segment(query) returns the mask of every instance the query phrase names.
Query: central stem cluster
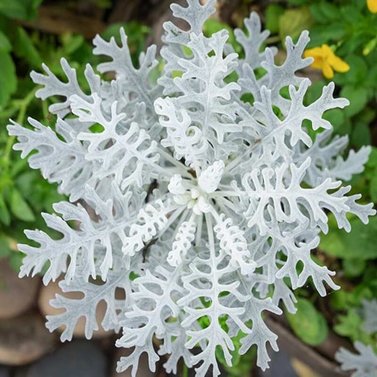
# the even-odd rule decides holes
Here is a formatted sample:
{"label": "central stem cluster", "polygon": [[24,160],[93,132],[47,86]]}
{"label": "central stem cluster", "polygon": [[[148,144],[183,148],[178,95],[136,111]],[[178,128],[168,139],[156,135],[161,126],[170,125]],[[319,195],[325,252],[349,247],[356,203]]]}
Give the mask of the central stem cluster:
{"label": "central stem cluster", "polygon": [[169,192],[173,195],[174,200],[177,204],[186,206],[187,208],[192,210],[196,215],[200,215],[204,213],[209,213],[211,210],[211,206],[210,202],[211,196],[218,188],[224,172],[224,165],[223,161],[217,161],[198,174],[198,178],[184,179],[181,175],[177,174],[172,177],[169,183],[168,188]]}

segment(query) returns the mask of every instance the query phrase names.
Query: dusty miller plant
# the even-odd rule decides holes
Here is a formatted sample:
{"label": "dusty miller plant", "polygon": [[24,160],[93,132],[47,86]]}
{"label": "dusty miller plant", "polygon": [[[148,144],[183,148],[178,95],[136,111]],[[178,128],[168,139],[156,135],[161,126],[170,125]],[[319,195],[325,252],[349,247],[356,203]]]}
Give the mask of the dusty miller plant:
{"label": "dusty miller plant", "polygon": [[373,299],[371,300],[364,300],[362,304],[363,304],[362,311],[362,316],[364,320],[363,328],[368,334],[372,334],[376,333],[377,335],[377,299]]}
{"label": "dusty miller plant", "polygon": [[337,361],[341,364],[341,370],[348,371],[353,371],[351,375],[353,377],[373,377],[377,376],[377,356],[374,352],[372,347],[356,341],[354,344],[354,346],[358,353],[353,353],[346,349],[342,348],[336,353],[335,357]]}
{"label": "dusty miller plant", "polygon": [[[216,377],[220,373],[214,352],[220,348],[227,363],[232,364],[233,337],[243,333],[241,354],[256,344],[258,366],[268,368],[268,345],[277,350],[277,336],[264,324],[263,313],[281,314],[279,304],[284,303],[288,311],[295,312],[294,289],[301,287],[310,279],[321,296],[326,294],[326,284],[333,289],[338,288],[331,278],[335,273],[311,260],[311,251],[319,244],[319,232],[328,232],[328,211],[334,215],[340,228],[351,230],[346,214],[353,213],[365,223],[374,212],[371,205],[358,204],[359,195],[349,195],[350,187],[341,186],[341,180],[361,171],[369,153],[366,147],[344,159],[340,156],[347,143],[346,137],[331,138],[331,124],[322,116],[327,110],[346,107],[348,100],[333,98],[334,84],[328,84],[315,102],[306,107],[303,100],[311,81],[295,74],[312,62],[301,57],[309,39],[305,31],[295,44],[287,37],[285,62],[279,66],[274,63],[275,48],[262,48],[269,32],[262,31],[259,17],[254,13],[245,22],[245,31],[236,30],[237,39],[244,50],[244,58],[240,58],[227,43],[228,33],[223,30],[207,38],[201,33],[204,22],[215,10],[215,0],[209,0],[204,6],[197,0],[188,0],[188,6],[172,5],[174,16],[186,22],[166,22],[162,58],[164,66],[157,83],[153,81],[157,71],[156,47],[152,46],[141,56],[137,68],[132,63],[125,33],[121,30],[121,43],[94,38],[94,54],[107,56],[108,60],[97,67],[99,74],[89,65],[84,73],[90,90],[86,92],[79,87],[75,70],[62,60],[66,81],[61,81],[44,66],[45,74],[32,73],[33,80],[43,87],[36,93],[42,100],[57,96],[49,111],[57,117],[55,128],[48,128],[32,118],[28,129],[14,123],[8,126],[9,133],[19,139],[15,147],[25,157],[34,151],[29,158],[30,167],[40,170],[47,180],[58,183],[60,191],[68,196],[70,201],[55,204],[55,215],[43,214],[47,225],[62,235],[54,238],[40,231],[25,232],[33,244],[18,246],[25,255],[20,275],[33,275],[43,271],[45,284],[62,276],[61,287],[64,292],[80,291],[85,295],[80,301],[58,296],[50,303],[54,307],[64,309],[64,313],[48,317],[47,326],[51,331],[65,326],[60,339],[69,341],[80,316],[86,317],[85,333],[89,339],[98,327],[95,316],[97,304],[103,299],[108,306],[101,325],[106,329],[123,330],[116,346],[134,349],[130,355],[119,360],[118,371],[131,367],[135,376],[140,355],[147,352],[151,371],[161,356],[168,355],[165,370],[176,372],[178,360],[182,358],[188,366],[196,366],[197,376],[204,376],[209,368]],[[308,127],[322,131],[314,140],[309,135]],[[125,291],[125,299],[115,293],[120,290]]]}
{"label": "dusty miller plant", "polygon": [[[354,347],[357,352],[356,354],[342,347],[336,353],[335,358],[340,364],[342,370],[347,371],[353,371],[351,375],[353,377],[377,377],[377,355],[373,350],[372,346],[364,344],[359,341],[354,342]],[[361,314],[363,320],[363,330],[370,335],[377,334],[377,302],[376,298],[371,300],[363,300]]]}

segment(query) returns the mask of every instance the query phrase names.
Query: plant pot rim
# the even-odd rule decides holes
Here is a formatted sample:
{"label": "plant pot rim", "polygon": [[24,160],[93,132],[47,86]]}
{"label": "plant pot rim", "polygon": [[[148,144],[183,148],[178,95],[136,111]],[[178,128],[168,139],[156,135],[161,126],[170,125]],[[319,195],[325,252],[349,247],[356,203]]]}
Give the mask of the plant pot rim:
{"label": "plant pot rim", "polygon": [[282,323],[282,320],[268,315],[266,318],[266,323],[271,330],[278,335],[278,341],[279,347],[292,357],[296,358],[314,370],[320,377],[348,377],[352,375],[348,372],[340,370],[339,364],[330,356],[331,351],[330,350],[329,343],[331,343],[331,349],[337,349],[338,345],[343,347],[346,343],[334,334],[330,334],[327,340],[324,344],[317,347],[312,347],[304,343],[300,340],[291,332],[289,328]]}

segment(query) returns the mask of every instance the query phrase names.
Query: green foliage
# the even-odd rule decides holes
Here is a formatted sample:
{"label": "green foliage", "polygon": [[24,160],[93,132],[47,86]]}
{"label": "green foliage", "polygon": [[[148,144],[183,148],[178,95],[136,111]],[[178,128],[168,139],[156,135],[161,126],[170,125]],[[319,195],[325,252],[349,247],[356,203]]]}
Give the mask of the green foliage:
{"label": "green foliage", "polygon": [[209,36],[219,31],[224,30],[224,29],[228,31],[229,35],[228,43],[231,44],[234,49],[237,53],[241,53],[241,47],[237,42],[235,38],[234,31],[235,30],[225,23],[222,22],[216,19],[209,19],[205,22],[204,26],[203,31],[206,36]]}
{"label": "green foliage", "polygon": [[[150,32],[150,28],[135,21],[133,21],[126,23],[116,23],[109,26],[101,35],[104,39],[109,40],[112,36],[120,44],[120,38],[119,29],[123,27],[128,37],[128,41],[130,48],[131,53],[132,53],[135,61],[139,55],[145,50],[146,44],[146,40]],[[133,63],[137,63],[136,61]]]}
{"label": "green foliage", "polygon": [[297,311],[295,314],[287,313],[286,316],[291,327],[295,334],[304,342],[310,345],[319,345],[327,338],[328,332],[327,322],[324,317],[316,308],[312,303],[312,302],[304,298],[299,298],[297,304]]}
{"label": "green foliage", "polygon": [[333,328],[339,335],[346,336],[350,338],[354,341],[358,340],[366,343],[365,341],[368,336],[361,330],[362,328],[363,321],[360,315],[356,309],[352,308],[353,309],[347,311],[347,314],[339,316],[338,321],[340,322]]}
{"label": "green foliage", "polygon": [[355,258],[350,258],[342,260],[342,268],[343,266],[344,275],[348,278],[354,278],[359,276],[362,275],[366,267],[366,260],[358,258],[359,257],[353,257]]}
{"label": "green foliage", "polygon": [[242,377],[249,376],[251,372],[254,361],[256,357],[256,348],[252,348],[244,355],[240,356],[241,340],[244,335],[240,332],[237,336],[232,338],[233,343],[235,347],[234,351],[231,352],[232,356],[232,367],[228,367],[222,351],[219,347],[216,351],[216,357],[219,362],[225,370],[229,377]]}
{"label": "green foliage", "polygon": [[377,148],[373,147],[372,150],[369,160],[366,166],[365,177],[366,182],[367,180],[367,187],[369,187],[369,191],[368,193],[372,201],[376,203],[377,201]]}
{"label": "green foliage", "polygon": [[332,225],[329,233],[321,236],[321,248],[331,255],[343,259],[353,259],[366,260],[377,259],[377,250],[375,237],[377,233],[377,217],[372,217],[367,225],[362,224],[359,219],[353,217],[350,221],[352,226],[352,230],[349,234],[342,230],[336,229],[335,221],[332,217]]}
{"label": "green foliage", "polygon": [[272,33],[278,33],[279,31],[279,21],[281,17],[284,13],[284,8],[281,6],[277,4],[271,4],[266,8],[265,17],[265,24],[267,29]]}
{"label": "green foliage", "polygon": [[309,29],[312,24],[312,17],[309,9],[305,7],[295,9],[287,9],[279,18],[279,34],[281,39],[284,40],[287,36],[291,36],[293,39],[297,39],[303,30]]}
{"label": "green foliage", "polygon": [[15,19],[30,20],[35,18],[37,10],[39,6],[43,0],[0,0],[0,14],[1,14],[11,19]]}
{"label": "green foliage", "polygon": [[0,65],[2,70],[2,74],[0,76],[0,107],[7,103],[10,97],[15,91],[17,87],[17,80],[15,72],[15,67],[12,59],[9,53],[5,50],[0,50]]}
{"label": "green foliage", "polygon": [[377,297],[377,277],[375,268],[366,268],[364,271],[364,276],[361,282],[351,291],[347,291],[345,288],[334,293],[331,297],[331,303],[333,308],[337,311],[335,321],[334,331],[340,335],[350,338],[353,341],[360,341],[365,344],[372,345],[377,352],[377,334],[368,334],[364,329],[364,321],[361,309],[363,300],[370,300]]}
{"label": "green foliage", "polygon": [[368,101],[368,92],[366,88],[349,85],[347,85],[342,88],[341,93],[342,96],[347,98],[350,100],[350,104],[345,110],[346,116],[351,117],[359,113],[366,105]]}
{"label": "green foliage", "polygon": [[10,199],[9,201],[10,205],[10,209],[13,215],[18,219],[24,221],[30,222],[35,221],[35,218],[33,213],[30,207],[27,203],[25,199],[21,196],[20,192],[15,188],[13,188],[13,189],[10,193]]}
{"label": "green foliage", "polygon": [[10,255],[11,250],[10,250],[8,241],[4,236],[0,236],[0,258],[6,257]]}
{"label": "green foliage", "polygon": [[19,27],[16,30],[16,37],[14,41],[14,52],[16,56],[20,58],[25,60],[30,66],[36,69],[40,68],[43,62],[41,57],[37,49],[32,40],[26,31],[23,28]]}

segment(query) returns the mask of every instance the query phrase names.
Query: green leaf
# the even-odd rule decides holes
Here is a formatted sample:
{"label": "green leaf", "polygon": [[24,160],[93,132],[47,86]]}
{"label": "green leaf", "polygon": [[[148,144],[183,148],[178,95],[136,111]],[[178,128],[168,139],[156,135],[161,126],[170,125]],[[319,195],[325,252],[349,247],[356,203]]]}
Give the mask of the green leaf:
{"label": "green leaf", "polygon": [[38,7],[42,2],[44,0],[0,0],[0,13],[6,16],[13,19],[19,19],[30,20],[36,17]]}
{"label": "green leaf", "polygon": [[81,35],[75,35],[68,33],[61,35],[61,39],[63,46],[64,55],[66,55],[70,56],[79,49],[85,44],[85,38]]}
{"label": "green leaf", "polygon": [[352,54],[359,49],[362,49],[366,41],[365,39],[366,35],[362,33],[354,33],[354,35],[352,31],[349,34],[348,32],[346,41],[340,46],[339,50],[336,50],[339,52],[339,56],[346,56],[350,54]]}
{"label": "green leaf", "polygon": [[376,90],[377,80],[377,67],[373,61],[373,65],[368,67],[368,71],[367,76],[365,80],[365,85],[368,86],[372,87],[374,90],[374,91]]}
{"label": "green leaf", "polygon": [[352,278],[357,277],[363,274],[364,271],[366,266],[366,262],[367,261],[356,258],[352,259],[347,259],[343,260],[343,266],[344,272],[346,277]]}
{"label": "green leaf", "polygon": [[376,37],[372,39],[364,46],[363,51],[363,55],[365,56],[370,54],[377,46],[377,37]]}
{"label": "green leaf", "polygon": [[353,2],[348,2],[348,4],[339,8],[340,12],[339,17],[350,24],[353,25],[358,21],[362,21],[364,18],[363,14],[360,12],[356,4],[359,3],[364,3],[361,1],[351,1]]}
{"label": "green leaf", "polygon": [[311,39],[307,48],[311,48],[319,46],[323,44],[328,44],[330,45],[339,40],[343,38],[346,32],[344,25],[340,23],[333,23],[330,25],[326,25],[326,26],[319,24],[313,26],[310,30],[310,39]]}
{"label": "green leaf", "polygon": [[[339,7],[336,5],[329,2],[322,2],[318,5],[320,6],[322,15],[328,20],[334,21],[339,19]],[[332,25],[327,25],[330,26]]]}
{"label": "green leaf", "polygon": [[294,6],[299,6],[306,5],[310,3],[310,0],[288,0],[288,4]]}
{"label": "green leaf", "polygon": [[309,87],[307,92],[305,96],[305,104],[308,105],[312,103],[318,99],[321,95],[323,90],[323,88],[326,84],[327,83],[323,80],[317,80],[312,83]]}
{"label": "green leaf", "polygon": [[4,106],[8,101],[11,95],[16,91],[17,87],[17,80],[15,68],[13,61],[9,53],[0,50],[0,65],[1,69],[0,80],[0,107]]}
{"label": "green leaf", "polygon": [[345,115],[343,110],[339,109],[331,109],[324,114],[323,118],[327,120],[335,127],[340,127],[344,124],[345,120]]}
{"label": "green leaf", "polygon": [[374,176],[373,174],[372,178],[370,182],[369,188],[369,192],[371,197],[371,199],[375,204],[377,201],[377,169],[374,170]]}
{"label": "green leaf", "polygon": [[0,30],[0,51],[7,52],[11,51],[12,47],[10,42],[6,35]]}
{"label": "green leaf", "polygon": [[350,67],[349,71],[345,73],[337,74],[336,81],[341,84],[354,84],[354,86],[361,86],[360,84],[365,81],[368,73],[368,66],[364,59],[359,56],[355,55],[348,55],[344,59]]}
{"label": "green leaf", "polygon": [[265,14],[265,23],[266,29],[270,30],[271,33],[278,33],[279,31],[279,20],[280,16],[284,13],[284,8],[281,6],[277,4],[270,4],[267,8]]}
{"label": "green leaf", "polygon": [[18,190],[14,189],[11,191],[10,202],[10,209],[14,216],[21,220],[26,221],[35,221],[35,218],[33,213],[30,207],[20,194]]}
{"label": "green leaf", "polygon": [[233,29],[227,24],[222,22],[215,19],[208,19],[205,23],[203,29],[204,35],[209,36],[213,35],[215,33],[225,29],[226,30],[228,31],[229,35],[228,43],[230,43],[237,52],[239,52],[241,48],[238,44],[235,38]]}
{"label": "green leaf", "polygon": [[313,22],[310,10],[304,6],[303,8],[291,9],[286,10],[284,14],[280,16],[279,21],[279,31],[281,39],[284,40],[287,36],[291,36],[294,40],[300,35],[302,31],[310,28]]}
{"label": "green leaf", "polygon": [[[367,124],[368,125],[376,119],[377,112],[376,109],[373,108],[369,106],[363,109],[363,111],[359,114],[358,115],[357,120],[361,123]],[[377,79],[376,82],[377,84]]]}
{"label": "green leaf", "polygon": [[252,348],[245,354],[241,355],[240,352],[242,338],[246,335],[240,331],[236,336],[231,339],[235,349],[231,351],[232,359],[232,367],[229,367],[226,362],[222,349],[219,347],[216,348],[216,357],[219,363],[220,363],[227,373],[227,376],[232,377],[240,377],[249,376],[252,368],[255,361],[256,353],[256,349]]}
{"label": "green leaf", "polygon": [[104,39],[108,40],[113,36],[118,43],[120,41],[120,37],[119,28],[123,27],[128,37],[128,41],[131,53],[138,57],[141,52],[145,50],[146,39],[151,29],[147,26],[135,21],[124,23],[115,23],[107,27],[105,31],[100,34]]}
{"label": "green leaf", "polygon": [[334,41],[338,41],[343,39],[346,33],[346,29],[344,24],[340,22],[334,22],[323,29],[324,33],[323,36],[325,36],[329,40]]}
{"label": "green leaf", "polygon": [[347,314],[339,317],[339,323],[334,326],[334,330],[340,335],[350,337],[353,341],[358,340],[362,341],[367,342],[369,337],[362,331],[362,327],[363,321],[361,317],[358,313],[357,309],[353,308],[348,310]]}
{"label": "green leaf", "polygon": [[10,215],[4,200],[2,196],[0,196],[0,222],[7,226],[10,224],[11,218],[10,220]]}
{"label": "green leaf", "polygon": [[319,23],[323,23],[325,19],[326,22],[326,15],[323,15],[321,7],[320,8],[319,4],[314,4],[310,6],[310,10],[313,17],[315,21]]}
{"label": "green leaf", "polygon": [[350,102],[349,106],[345,108],[346,115],[350,117],[360,112],[366,105],[368,101],[368,90],[362,87],[357,87],[347,85],[347,86],[343,87],[340,94],[344,97],[348,98]]}
{"label": "green leaf", "polygon": [[341,289],[340,290],[332,292],[332,293],[329,297],[331,305],[332,308],[336,310],[343,310],[347,307],[349,299],[349,294],[346,290]]}
{"label": "green leaf", "polygon": [[327,22],[332,21],[339,20],[339,7],[330,3],[331,2],[325,2],[321,1],[323,2],[317,2],[313,4],[310,6],[310,10],[316,22],[322,24],[326,23],[326,27],[330,26]]}
{"label": "green leaf", "polygon": [[[366,165],[370,168],[376,168],[377,166],[377,149],[376,147],[372,147],[371,153],[370,153],[368,161]],[[376,172],[377,174],[377,171]]]}
{"label": "green leaf", "polygon": [[355,124],[352,131],[351,138],[351,144],[356,147],[359,148],[365,145],[370,145],[372,140],[371,139],[371,133],[370,129],[367,124],[363,123],[361,124]]}
{"label": "green leaf", "polygon": [[42,64],[42,59],[39,53],[35,47],[32,40],[22,27],[18,27],[16,32],[15,45],[14,52],[16,56],[23,58],[25,61],[29,63],[31,67],[35,68],[39,68]]}
{"label": "green leaf", "polygon": [[296,306],[297,310],[296,314],[287,313],[287,318],[290,325],[295,334],[304,342],[310,345],[319,345],[327,338],[328,332],[327,324],[325,319],[322,315],[309,300],[303,298],[299,298]]}
{"label": "green leaf", "polygon": [[321,236],[321,242],[320,247],[327,253],[333,256],[344,259],[351,259],[368,260],[377,258],[376,236],[377,232],[377,217],[371,217],[367,225],[363,224],[358,218],[349,219],[353,230],[350,233],[337,229],[336,226],[332,226],[328,234]]}
{"label": "green leaf", "polygon": [[9,243],[6,238],[1,235],[0,236],[0,258],[8,257],[11,252],[10,248],[9,247]]}
{"label": "green leaf", "polygon": [[22,253],[18,252],[12,252],[11,255],[10,260],[9,260],[11,268],[16,272],[20,270],[24,256]]}

